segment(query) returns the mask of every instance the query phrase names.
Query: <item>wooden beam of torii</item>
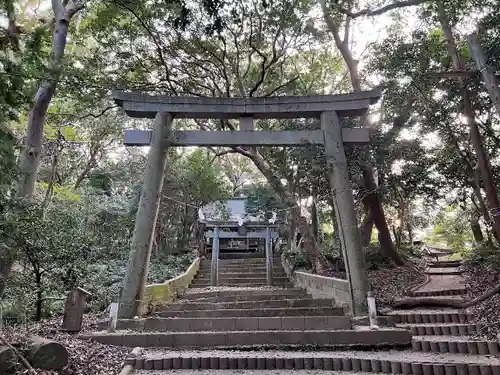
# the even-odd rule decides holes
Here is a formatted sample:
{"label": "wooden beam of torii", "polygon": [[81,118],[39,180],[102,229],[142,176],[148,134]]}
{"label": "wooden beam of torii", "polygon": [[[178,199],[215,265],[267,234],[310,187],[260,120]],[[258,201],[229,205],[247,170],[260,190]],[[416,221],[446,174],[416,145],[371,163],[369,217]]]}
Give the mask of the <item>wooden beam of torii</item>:
{"label": "wooden beam of torii", "polygon": [[[169,146],[306,146],[312,144],[323,144],[343,252],[350,289],[352,314],[356,315],[366,313],[366,295],[368,291],[368,283],[357,223],[351,185],[349,178],[343,143],[367,144],[370,139],[370,130],[362,128],[341,128],[339,117],[351,117],[364,115],[370,106],[379,100],[381,93],[379,89],[375,90],[338,95],[316,96],[248,98],[221,98],[154,96],[138,93],[115,91],[113,97],[129,116],[136,118],[155,118],[154,131],[129,130],[125,134],[125,145],[132,146],[150,145],[142,190],[131,243],[131,251],[119,303],[119,318],[131,318],[140,314],[147,276],[166,162],[166,151]],[[195,118],[240,119],[239,130],[230,132],[218,131],[172,131],[172,123],[175,118]],[[304,131],[254,131],[253,125],[254,119],[272,119],[305,118],[319,118],[322,130]],[[212,263],[216,265],[210,278],[216,281],[218,259],[217,252],[212,252]],[[267,281],[272,283],[272,267],[268,267]],[[266,251],[268,263],[272,261],[272,251]],[[220,238],[215,234],[214,243]],[[214,233],[219,232],[216,226]]]}

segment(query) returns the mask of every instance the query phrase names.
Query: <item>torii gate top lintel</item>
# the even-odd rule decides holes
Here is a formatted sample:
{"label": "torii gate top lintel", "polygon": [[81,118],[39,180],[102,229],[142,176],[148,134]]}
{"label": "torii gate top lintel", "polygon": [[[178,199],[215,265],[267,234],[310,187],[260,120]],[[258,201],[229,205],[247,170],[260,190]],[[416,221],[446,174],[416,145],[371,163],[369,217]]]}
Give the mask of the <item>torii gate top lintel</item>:
{"label": "torii gate top lintel", "polygon": [[339,117],[350,117],[363,115],[371,105],[377,102],[381,96],[381,90],[377,88],[369,91],[360,91],[347,94],[331,95],[295,96],[254,97],[242,98],[229,98],[170,96],[160,95],[155,96],[147,94],[121,91],[113,91],[112,95],[116,103],[123,108],[128,115],[134,118],[154,118],[158,112],[166,112],[177,118],[206,118],[225,119],[238,118],[246,116],[258,119],[271,118],[275,119],[292,118],[318,118],[323,111],[336,111]]}

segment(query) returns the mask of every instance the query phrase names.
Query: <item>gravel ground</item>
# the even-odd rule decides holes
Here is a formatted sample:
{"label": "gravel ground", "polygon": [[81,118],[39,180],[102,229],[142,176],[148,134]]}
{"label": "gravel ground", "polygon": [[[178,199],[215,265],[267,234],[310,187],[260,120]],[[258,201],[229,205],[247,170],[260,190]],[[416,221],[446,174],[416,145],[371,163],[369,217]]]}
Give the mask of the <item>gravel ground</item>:
{"label": "gravel ground", "polygon": [[[77,338],[77,334],[72,334],[60,332],[59,328],[62,318],[59,317],[39,323],[29,324],[23,327],[7,327],[2,331],[2,335],[9,343],[22,345],[26,340],[26,335],[36,335],[57,341],[66,347],[70,355],[69,363],[67,367],[58,371],[37,371],[37,375],[109,375],[118,374],[124,364],[124,361],[131,349],[105,345],[94,342],[81,340]],[[86,315],[84,318],[84,325],[83,330],[87,331],[96,329],[95,324],[101,317],[94,315]],[[25,369],[20,369],[16,374],[26,374]]]}
{"label": "gravel ground", "polygon": [[[483,327],[480,335],[494,340],[500,332],[500,294],[497,294],[476,306],[470,307],[468,310],[474,313],[474,323],[481,323]],[[486,268],[477,265],[473,266],[470,265],[465,268],[464,276],[468,289],[468,300],[474,299],[500,283],[500,269]]]}

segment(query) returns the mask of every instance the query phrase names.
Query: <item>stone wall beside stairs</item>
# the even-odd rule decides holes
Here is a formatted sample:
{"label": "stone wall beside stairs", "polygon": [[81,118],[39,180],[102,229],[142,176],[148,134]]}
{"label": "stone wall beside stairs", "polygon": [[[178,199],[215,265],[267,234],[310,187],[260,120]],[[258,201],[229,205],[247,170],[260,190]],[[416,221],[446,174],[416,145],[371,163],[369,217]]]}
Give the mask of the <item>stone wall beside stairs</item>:
{"label": "stone wall beside stairs", "polygon": [[170,303],[179,295],[183,293],[187,289],[198,272],[200,267],[200,259],[196,258],[184,273],[169,280],[163,283],[147,285],[144,297],[141,312],[145,313],[153,307],[157,305],[162,305]]}
{"label": "stone wall beside stairs", "polygon": [[282,256],[282,265],[285,272],[289,278],[293,282],[294,286],[305,289],[314,298],[331,298],[335,300],[337,306],[342,306],[346,314],[351,313],[351,301],[349,289],[349,284],[347,280],[317,275],[302,271],[294,271],[291,265]]}

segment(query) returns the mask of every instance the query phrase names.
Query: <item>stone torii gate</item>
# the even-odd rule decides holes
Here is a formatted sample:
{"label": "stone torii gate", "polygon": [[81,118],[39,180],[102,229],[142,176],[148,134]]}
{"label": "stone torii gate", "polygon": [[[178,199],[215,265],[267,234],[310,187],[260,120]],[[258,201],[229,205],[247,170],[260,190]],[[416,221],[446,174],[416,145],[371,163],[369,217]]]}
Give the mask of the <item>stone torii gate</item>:
{"label": "stone torii gate", "polygon": [[[153,131],[125,130],[124,144],[128,146],[150,146],[141,195],[132,240],[129,260],[119,304],[119,318],[131,318],[138,315],[146,284],[152,244],[166,164],[166,150],[170,146],[307,146],[311,144],[324,145],[336,216],[351,294],[353,315],[358,315],[366,311],[365,305],[368,283],[356,217],[343,143],[367,144],[370,140],[369,128],[341,128],[339,118],[365,115],[368,108],[379,100],[381,94],[379,89],[348,94],[323,96],[227,98],[154,96],[145,94],[117,91],[113,92],[114,101],[132,118],[155,118]],[[173,118],[195,118],[240,119],[239,131],[172,131]],[[292,131],[253,131],[253,119],[271,119],[295,118],[320,118],[322,130]]]}

